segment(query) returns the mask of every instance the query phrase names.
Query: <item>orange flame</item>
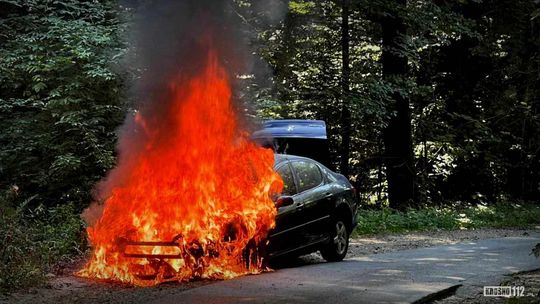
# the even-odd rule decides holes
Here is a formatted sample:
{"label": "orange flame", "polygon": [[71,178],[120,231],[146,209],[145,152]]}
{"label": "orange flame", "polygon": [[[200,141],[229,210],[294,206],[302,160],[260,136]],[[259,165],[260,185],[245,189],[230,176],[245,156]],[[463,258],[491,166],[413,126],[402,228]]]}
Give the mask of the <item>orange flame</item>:
{"label": "orange flame", "polygon": [[[165,281],[181,281],[199,278],[226,279],[249,273],[257,273],[264,270],[263,260],[257,250],[264,243],[267,232],[274,226],[276,211],[270,195],[281,190],[282,181],[272,168],[274,159],[273,152],[251,143],[247,132],[240,127],[230,99],[232,94],[227,73],[218,61],[216,52],[210,50],[204,71],[186,81],[176,80],[168,86],[173,99],[161,118],[169,126],[151,129],[144,116],[137,113],[135,121],[148,138],[143,146],[144,151],[135,151],[137,160],[125,182],[114,188],[105,203],[103,213],[97,222],[86,230],[93,249],[90,260],[77,274],[86,277],[116,280],[137,285],[153,285]],[[156,257],[130,257],[129,254],[151,255]]]}

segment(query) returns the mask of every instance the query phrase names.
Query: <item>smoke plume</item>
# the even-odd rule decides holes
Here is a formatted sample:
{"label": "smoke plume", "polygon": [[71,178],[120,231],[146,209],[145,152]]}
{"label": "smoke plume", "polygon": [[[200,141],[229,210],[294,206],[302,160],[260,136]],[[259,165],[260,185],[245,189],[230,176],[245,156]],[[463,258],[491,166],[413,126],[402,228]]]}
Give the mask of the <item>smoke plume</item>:
{"label": "smoke plume", "polygon": [[[166,130],[173,123],[164,119],[164,112],[170,109],[169,104],[173,99],[169,97],[168,85],[171,79],[188,79],[199,72],[205,65],[209,46],[218,51],[220,63],[228,70],[231,83],[235,84],[235,75],[253,73],[254,64],[253,54],[247,46],[249,37],[246,33],[246,20],[240,16],[232,0],[187,0],[177,1],[164,0],[160,1],[146,1],[134,7],[135,15],[132,36],[133,50],[128,68],[140,75],[131,88],[131,110],[119,130],[118,155],[117,165],[95,188],[95,202],[83,213],[83,217],[90,226],[100,217],[103,207],[102,202],[110,196],[112,189],[123,185],[144,148],[149,136],[148,130]],[[267,22],[277,22],[284,10],[284,2],[279,0],[253,1],[253,8],[264,12],[262,21]],[[256,64],[258,70],[266,69],[260,64]],[[144,116],[144,122],[136,121]],[[159,135],[168,133],[156,131]],[[153,140],[167,140],[165,137]],[[246,120],[242,124],[250,124]]]}

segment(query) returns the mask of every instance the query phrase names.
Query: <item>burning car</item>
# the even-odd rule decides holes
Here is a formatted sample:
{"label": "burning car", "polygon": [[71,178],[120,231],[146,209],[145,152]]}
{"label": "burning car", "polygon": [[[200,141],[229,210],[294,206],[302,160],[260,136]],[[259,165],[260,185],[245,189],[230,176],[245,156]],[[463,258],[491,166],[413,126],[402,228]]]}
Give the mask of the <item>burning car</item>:
{"label": "burning car", "polygon": [[269,233],[269,243],[268,254],[269,258],[305,254],[319,250],[326,261],[340,261],[345,257],[348,247],[350,234],[356,223],[355,218],[357,204],[355,189],[343,175],[334,172],[315,160],[298,156],[276,154],[274,167],[283,180],[284,186],[282,192],[275,202],[278,209],[275,228]]}
{"label": "burning car", "polygon": [[[88,210],[87,214],[95,214],[87,227],[88,240],[93,249],[87,263],[77,274],[83,277],[119,281],[141,286],[149,286],[168,281],[186,281],[194,279],[228,279],[251,273],[259,273],[267,269],[265,258],[305,252],[320,249],[327,260],[341,260],[346,253],[349,234],[352,228],[355,208],[352,188],[344,177],[332,172],[319,162],[305,158],[275,155],[274,151],[257,144],[240,122],[239,113],[235,110],[229,74],[220,60],[217,52],[209,46],[205,61],[201,61],[196,73],[179,74],[171,79],[166,89],[158,97],[160,107],[142,107],[128,119],[119,141],[121,146],[118,164],[99,185],[100,197],[104,200]],[[292,139],[285,139],[286,143],[280,143],[284,153],[294,152]],[[305,128],[321,130],[320,123],[307,122]],[[303,129],[288,125],[290,135]],[[272,201],[272,195],[276,193],[283,194]]]}
{"label": "burning car", "polygon": [[355,189],[343,175],[334,172],[327,167],[331,167],[325,122],[321,120],[310,120],[289,119],[285,120],[268,120],[263,122],[262,129],[253,133],[252,139],[262,146],[273,149],[276,153],[274,168],[282,178],[284,184],[282,194],[275,200],[278,210],[275,227],[269,234],[268,258],[305,254],[319,250],[325,259],[329,261],[338,261],[343,259],[347,252],[349,235],[356,223],[355,218],[357,203]]}
{"label": "burning car", "polygon": [[[242,257],[246,268],[251,268],[262,260],[269,260],[306,254],[320,250],[322,257],[328,261],[340,261],[346,256],[351,232],[355,225],[356,203],[356,192],[345,176],[334,172],[315,160],[299,156],[280,154],[274,154],[274,169],[284,181],[280,193],[274,193],[274,202],[277,212],[274,228],[269,231],[266,243],[250,240],[243,251]],[[163,261],[178,259],[197,263],[203,257],[219,257],[219,250],[215,249],[216,244],[202,244],[198,241],[183,242],[184,236],[180,234],[170,241],[134,241],[124,240],[121,245],[124,257],[138,259],[146,259],[156,264],[156,269],[168,264]],[[246,223],[240,219],[234,219],[223,226],[223,241],[232,243],[245,233]],[[138,278],[155,279],[155,274],[152,270],[149,274],[139,273]],[[140,252],[143,247],[151,247],[153,252]]]}

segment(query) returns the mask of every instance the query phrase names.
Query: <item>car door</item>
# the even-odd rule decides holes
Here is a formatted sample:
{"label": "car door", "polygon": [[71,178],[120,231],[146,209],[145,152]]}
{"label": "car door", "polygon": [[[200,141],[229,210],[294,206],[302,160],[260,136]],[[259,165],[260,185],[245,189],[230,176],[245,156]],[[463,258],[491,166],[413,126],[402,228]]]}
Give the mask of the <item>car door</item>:
{"label": "car door", "polygon": [[291,162],[296,181],[298,194],[295,197],[295,203],[299,224],[297,228],[299,242],[304,246],[318,242],[327,236],[327,229],[330,216],[331,202],[332,198],[330,186],[327,183],[323,173],[319,167],[315,162],[307,160],[296,160]]}
{"label": "car door", "polygon": [[[276,218],[276,225],[269,235],[269,248],[270,256],[277,255],[291,250],[298,244],[300,235],[298,234],[298,230],[296,229],[300,224],[301,217],[299,215],[299,211],[295,203],[291,205],[280,207]],[[297,189],[295,178],[289,163],[286,162],[280,165],[274,170],[283,178],[284,186],[281,196],[290,196],[296,199]]]}

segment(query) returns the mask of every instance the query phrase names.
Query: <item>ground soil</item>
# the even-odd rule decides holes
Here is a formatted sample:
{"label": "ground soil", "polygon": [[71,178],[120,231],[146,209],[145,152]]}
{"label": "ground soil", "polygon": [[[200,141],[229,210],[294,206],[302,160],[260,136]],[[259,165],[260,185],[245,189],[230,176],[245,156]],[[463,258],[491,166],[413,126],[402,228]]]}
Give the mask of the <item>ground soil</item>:
{"label": "ground soil", "polygon": [[[143,303],[158,296],[165,296],[169,293],[177,293],[179,289],[188,289],[212,283],[211,281],[199,281],[179,283],[168,283],[157,286],[145,288],[134,287],[117,283],[97,281],[77,277],[72,274],[83,265],[84,261],[80,260],[65,264],[59,265],[54,272],[48,275],[49,279],[44,286],[29,289],[8,295],[0,295],[0,303],[29,303],[33,304],[44,303],[130,303],[134,302]],[[421,232],[398,234],[387,234],[372,236],[359,236],[352,238],[349,247],[348,258],[395,251],[463,242],[491,238],[520,236],[528,233],[524,229],[479,229],[477,230],[440,231]],[[509,277],[516,285],[528,283],[527,292],[539,293],[540,273],[536,272],[524,273]],[[473,289],[469,294],[465,292],[458,298],[459,293],[440,302],[444,304],[463,303],[477,303],[476,300],[481,300]],[[319,254],[312,254],[278,267],[295,267],[300,265],[324,262]]]}
{"label": "ground soil", "polygon": [[475,230],[432,231],[424,232],[419,232],[400,234],[386,234],[370,236],[370,237],[361,236],[351,239],[348,255],[348,257],[358,256],[396,251],[401,250],[411,249],[458,243],[468,241],[473,241],[483,239],[521,236],[529,234],[526,229],[477,229]]}
{"label": "ground soil", "polygon": [[501,286],[524,286],[524,297],[518,297],[507,298],[501,297],[485,297],[483,294],[483,286],[465,286],[457,289],[456,293],[443,299],[434,302],[434,304],[488,304],[492,303],[511,304],[527,304],[540,303],[540,269],[536,269],[536,270],[521,272],[515,274],[509,275],[498,284]]}

